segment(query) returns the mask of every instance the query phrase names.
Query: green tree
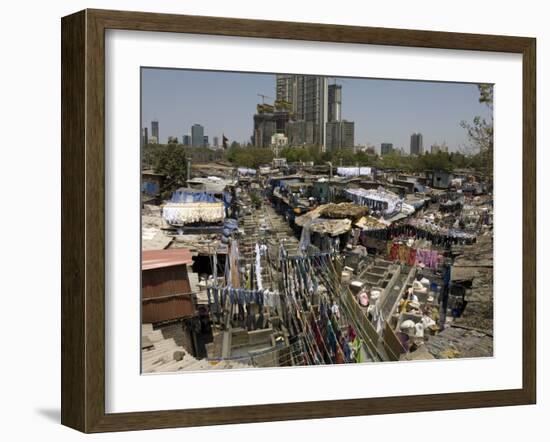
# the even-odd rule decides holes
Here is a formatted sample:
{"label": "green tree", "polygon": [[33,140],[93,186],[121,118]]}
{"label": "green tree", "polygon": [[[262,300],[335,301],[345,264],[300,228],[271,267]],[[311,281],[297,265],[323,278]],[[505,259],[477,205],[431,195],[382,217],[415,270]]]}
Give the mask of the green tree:
{"label": "green tree", "polygon": [[446,152],[438,152],[434,154],[430,153],[425,154],[420,157],[419,165],[421,170],[438,170],[450,172],[454,169],[453,164],[450,159],[450,154]]}
{"label": "green tree", "polygon": [[150,152],[153,170],[157,173],[163,173],[166,177],[166,187],[164,190],[172,189],[181,185],[185,182],[187,171],[187,159],[183,148],[174,144],[170,144],[166,145],[159,145]]}
{"label": "green tree", "polygon": [[473,153],[478,153],[481,164],[481,171],[488,177],[492,177],[493,169],[493,136],[494,132],[493,127],[493,86],[488,84],[478,84],[479,94],[479,102],[486,105],[490,111],[490,115],[488,119],[483,118],[480,116],[475,116],[471,124],[463,120],[460,124],[466,131],[469,141],[469,147]]}
{"label": "green tree", "polygon": [[237,166],[255,168],[263,164],[267,164],[271,162],[273,158],[273,153],[270,148],[242,147],[233,146],[228,150],[227,157],[229,161]]}

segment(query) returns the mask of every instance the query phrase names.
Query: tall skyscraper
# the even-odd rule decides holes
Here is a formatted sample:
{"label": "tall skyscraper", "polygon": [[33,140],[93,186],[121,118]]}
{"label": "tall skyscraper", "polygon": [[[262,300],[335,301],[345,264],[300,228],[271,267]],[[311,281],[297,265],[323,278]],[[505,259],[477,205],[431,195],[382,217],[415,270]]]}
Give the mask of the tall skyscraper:
{"label": "tall skyscraper", "polygon": [[202,125],[198,124],[194,124],[191,128],[191,143],[193,147],[203,147],[204,145],[204,128]]}
{"label": "tall skyscraper", "polygon": [[213,146],[214,148],[218,148],[219,146],[219,138],[218,136],[214,136],[213,139]]}
{"label": "tall skyscraper", "polygon": [[203,138],[203,147],[209,147],[209,137],[206,135],[204,135]]}
{"label": "tall skyscraper", "polygon": [[151,124],[151,136],[156,138],[156,142],[159,143],[160,143],[159,130],[159,122],[157,121],[152,121]]}
{"label": "tall skyscraper", "polygon": [[142,145],[147,145],[149,142],[148,132],[148,128],[146,127],[144,127],[142,133]]}
{"label": "tall skyscraper", "polygon": [[[277,75],[276,84],[277,101],[283,101],[291,103],[291,108],[292,120],[296,123],[305,122],[304,126],[299,124],[296,127],[304,127],[312,130],[312,137],[293,137],[303,142],[297,144],[315,144],[320,145],[324,150],[326,139],[326,123],[328,119],[328,81],[326,77],[297,75],[286,75]],[[289,135],[289,141],[293,138]]]}
{"label": "tall skyscraper", "polygon": [[421,133],[414,133],[411,135],[410,142],[410,154],[413,155],[421,155],[424,153],[423,142],[423,138]]}
{"label": "tall skyscraper", "polygon": [[342,94],[342,86],[338,84],[333,84],[328,86],[328,122],[334,122],[341,121]]}
{"label": "tall skyscraper", "polygon": [[393,150],[393,144],[391,143],[381,143],[381,155],[385,155],[390,154]]}
{"label": "tall skyscraper", "polygon": [[310,122],[314,124],[314,135],[313,144],[321,145],[323,149],[325,148],[326,134],[326,125],[328,113],[327,98],[328,93],[327,89],[328,85],[328,81],[326,77],[302,76],[298,84],[298,114],[301,114],[306,122]]}

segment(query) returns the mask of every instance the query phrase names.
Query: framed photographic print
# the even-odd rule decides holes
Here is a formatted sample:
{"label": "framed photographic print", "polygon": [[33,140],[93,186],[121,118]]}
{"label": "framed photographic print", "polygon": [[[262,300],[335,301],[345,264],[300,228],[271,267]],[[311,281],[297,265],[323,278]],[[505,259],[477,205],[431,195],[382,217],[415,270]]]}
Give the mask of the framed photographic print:
{"label": "framed photographic print", "polygon": [[535,42],[533,38],[96,10],[87,10],[62,18],[62,423],[85,432],[99,432],[527,404],[536,403],[536,269]]}

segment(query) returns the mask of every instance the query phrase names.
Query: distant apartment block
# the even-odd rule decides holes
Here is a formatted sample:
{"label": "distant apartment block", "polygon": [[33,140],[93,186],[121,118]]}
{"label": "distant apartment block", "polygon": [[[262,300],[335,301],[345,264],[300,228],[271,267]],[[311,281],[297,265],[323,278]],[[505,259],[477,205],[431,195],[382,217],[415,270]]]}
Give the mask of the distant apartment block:
{"label": "distant apartment block", "polygon": [[413,155],[421,155],[424,153],[423,142],[423,138],[421,133],[414,133],[411,135],[410,142],[410,154]]}
{"label": "distant apartment block", "polygon": [[204,145],[204,128],[202,125],[198,124],[194,124],[191,128],[191,143],[193,147],[203,147]]}
{"label": "distant apartment block", "polygon": [[391,143],[387,143],[381,143],[381,155],[387,155],[393,152],[393,144]]}
{"label": "distant apartment block", "polygon": [[151,136],[155,138],[156,140],[155,144],[160,142],[159,129],[159,122],[155,120],[151,122]]}

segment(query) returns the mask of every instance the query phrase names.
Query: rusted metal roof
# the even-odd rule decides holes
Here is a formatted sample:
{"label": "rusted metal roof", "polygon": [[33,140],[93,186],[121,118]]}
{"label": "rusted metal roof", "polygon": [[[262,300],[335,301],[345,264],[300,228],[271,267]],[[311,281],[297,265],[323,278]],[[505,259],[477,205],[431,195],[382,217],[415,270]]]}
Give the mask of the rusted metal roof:
{"label": "rusted metal roof", "polygon": [[192,263],[192,257],[190,251],[182,248],[176,249],[150,250],[142,250],[142,270],[149,270],[159,268],[188,264]]}

